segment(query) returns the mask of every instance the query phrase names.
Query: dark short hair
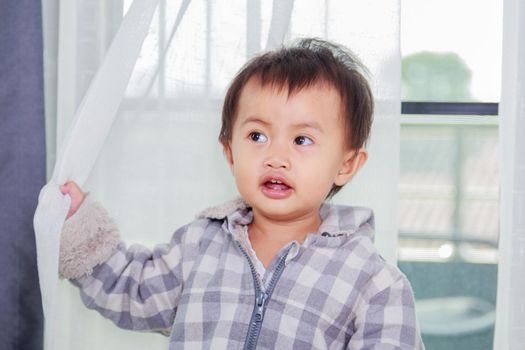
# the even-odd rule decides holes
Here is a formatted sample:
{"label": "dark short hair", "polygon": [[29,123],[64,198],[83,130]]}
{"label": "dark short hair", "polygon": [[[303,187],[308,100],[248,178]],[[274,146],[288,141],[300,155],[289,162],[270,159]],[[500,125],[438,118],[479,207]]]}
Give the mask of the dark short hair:
{"label": "dark short hair", "polygon": [[[254,77],[258,79],[262,86],[270,85],[279,88],[287,89],[289,95],[318,83],[325,83],[334,88],[339,93],[342,103],[341,110],[346,132],[347,146],[351,149],[359,149],[365,145],[369,137],[373,116],[374,103],[371,89],[365,76],[369,73],[366,68],[352,52],[343,46],[319,39],[311,38],[298,40],[294,45],[261,54],[248,61],[233,80],[226,94],[222,111],[222,125],[218,140],[225,146],[231,139],[233,126],[235,121],[239,100],[242,90],[249,80]],[[343,187],[334,185],[326,198],[331,198]]]}

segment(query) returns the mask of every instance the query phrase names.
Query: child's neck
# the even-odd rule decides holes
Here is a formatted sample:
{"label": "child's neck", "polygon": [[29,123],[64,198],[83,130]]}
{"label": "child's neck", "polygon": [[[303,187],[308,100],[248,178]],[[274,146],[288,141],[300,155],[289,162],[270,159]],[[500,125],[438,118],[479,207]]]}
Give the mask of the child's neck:
{"label": "child's neck", "polygon": [[308,233],[318,232],[317,231],[321,223],[321,219],[318,210],[303,216],[290,220],[276,220],[266,216],[254,210],[254,215],[253,220],[248,226],[250,242],[258,257],[266,268],[273,258],[285,245],[294,240],[302,244]]}

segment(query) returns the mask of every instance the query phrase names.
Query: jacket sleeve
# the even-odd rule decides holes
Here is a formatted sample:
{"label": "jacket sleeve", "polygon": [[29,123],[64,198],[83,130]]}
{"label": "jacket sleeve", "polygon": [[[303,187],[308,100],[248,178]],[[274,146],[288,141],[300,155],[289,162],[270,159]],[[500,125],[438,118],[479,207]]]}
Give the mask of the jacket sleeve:
{"label": "jacket sleeve", "polygon": [[388,285],[377,289],[359,305],[354,325],[355,331],[349,342],[347,349],[386,350],[425,350],[420,336],[416,318],[414,297],[410,284],[403,274]]}
{"label": "jacket sleeve", "polygon": [[[182,288],[182,263],[183,259],[181,245],[187,226],[176,231],[169,244],[158,245],[153,251],[138,245],[133,245],[129,249],[119,240],[118,229],[103,207],[88,196],[77,212],[65,222],[62,232],[61,241],[59,272],[61,277],[70,279],[80,289],[83,302],[89,308],[96,310],[122,328],[127,329],[168,333],[173,323]],[[185,247],[185,251],[192,248]]]}

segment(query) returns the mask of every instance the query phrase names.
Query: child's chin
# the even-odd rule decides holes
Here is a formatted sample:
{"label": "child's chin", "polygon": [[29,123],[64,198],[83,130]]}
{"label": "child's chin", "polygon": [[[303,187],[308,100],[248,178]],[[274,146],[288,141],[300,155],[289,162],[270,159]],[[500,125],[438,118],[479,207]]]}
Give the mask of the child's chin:
{"label": "child's chin", "polygon": [[254,210],[260,212],[265,216],[277,220],[281,220],[292,219],[300,215],[304,211],[303,209],[292,205],[283,200],[272,200],[265,203],[259,203],[259,205],[252,206]]}

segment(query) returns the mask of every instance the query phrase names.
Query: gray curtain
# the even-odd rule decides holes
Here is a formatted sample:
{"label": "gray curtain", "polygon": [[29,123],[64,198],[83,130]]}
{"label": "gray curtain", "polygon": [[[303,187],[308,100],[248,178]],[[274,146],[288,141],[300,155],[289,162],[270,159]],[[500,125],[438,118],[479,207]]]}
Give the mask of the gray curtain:
{"label": "gray curtain", "polygon": [[36,207],[39,190],[45,183],[45,130],[44,119],[41,0],[0,0],[0,256],[0,350],[21,349],[42,349],[43,320],[36,262],[36,253],[32,219]]}

